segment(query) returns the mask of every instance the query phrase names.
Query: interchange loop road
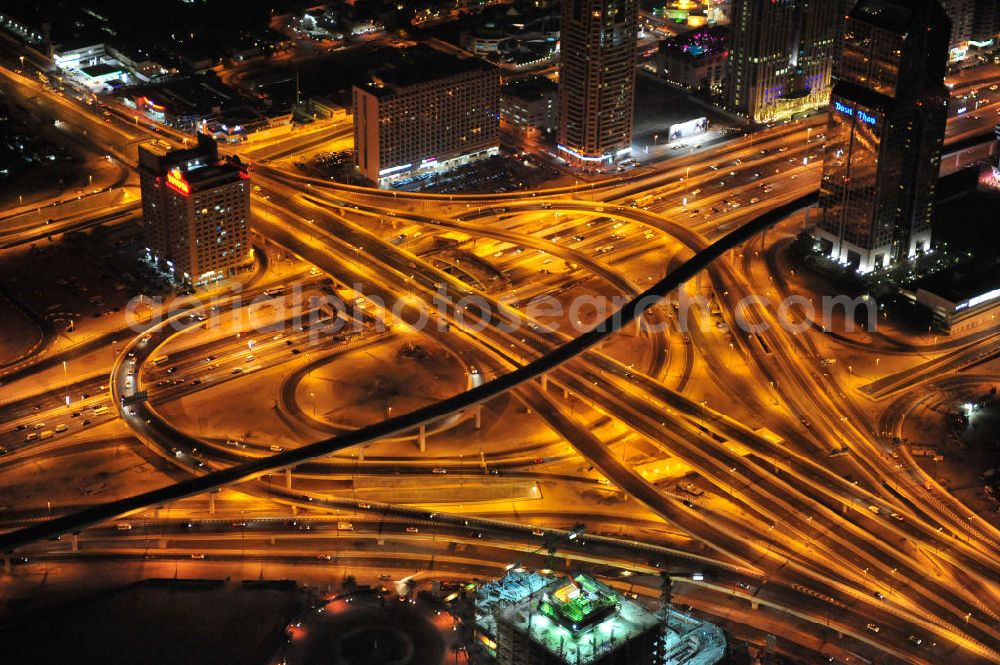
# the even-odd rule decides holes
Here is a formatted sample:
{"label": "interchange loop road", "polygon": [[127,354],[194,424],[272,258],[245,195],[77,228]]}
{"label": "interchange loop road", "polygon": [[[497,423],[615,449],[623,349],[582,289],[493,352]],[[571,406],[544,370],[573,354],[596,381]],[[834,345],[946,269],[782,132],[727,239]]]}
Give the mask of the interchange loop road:
{"label": "interchange loop road", "polygon": [[0,535],[0,551],[10,551],[35,541],[64,534],[130,514],[143,509],[241,482],[346,448],[374,441],[382,437],[400,433],[452,413],[464,410],[495,397],[553,370],[614,334],[622,323],[633,321],[641,315],[644,308],[662,300],[669,293],[693,277],[730,249],[737,246],[796,210],[816,202],[817,194],[813,193],[760,216],[757,220],[735,230],[713,243],[627,303],[619,314],[612,316],[547,355],[462,393],[429,406],[329,439],[180,482],[173,485],[55,518],[49,521]]}

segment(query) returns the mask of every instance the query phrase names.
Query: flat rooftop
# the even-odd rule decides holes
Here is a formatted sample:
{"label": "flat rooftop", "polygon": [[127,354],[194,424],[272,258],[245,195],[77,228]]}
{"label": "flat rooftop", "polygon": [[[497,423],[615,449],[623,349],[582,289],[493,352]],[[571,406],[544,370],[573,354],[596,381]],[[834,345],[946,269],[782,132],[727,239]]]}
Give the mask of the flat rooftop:
{"label": "flat rooftop", "polygon": [[913,290],[920,289],[938,296],[952,303],[959,304],[986,293],[1000,289],[1000,263],[995,259],[954,266],[925,277],[914,283]]}
{"label": "flat rooftop", "polygon": [[914,7],[891,0],[861,0],[849,14],[850,18],[861,20],[886,29],[899,33],[905,32],[913,18],[915,11]]}
{"label": "flat rooftop", "polygon": [[502,95],[528,102],[538,101],[548,95],[557,94],[559,85],[544,77],[537,77],[513,82],[502,87]]}
{"label": "flat rooftop", "polygon": [[[371,71],[371,78],[380,82],[388,88],[403,88],[474,71],[488,71],[495,68],[477,58],[462,58],[441,52],[425,46],[419,46],[399,51],[394,59],[384,66]],[[378,87],[377,85],[369,84],[369,89]]]}
{"label": "flat rooftop", "polygon": [[202,76],[194,76],[130,89],[126,93],[135,99],[144,98],[178,115],[199,115],[206,116],[233,105],[240,105],[245,103],[238,93],[221,82]]}
{"label": "flat rooftop", "polygon": [[578,575],[573,578],[564,577],[556,578],[540,591],[501,610],[500,617],[550,652],[560,657],[569,665],[586,665],[603,657],[626,641],[651,630],[659,630],[660,622],[656,616],[638,604],[622,597],[612,589],[585,575]]}
{"label": "flat rooftop", "polygon": [[90,78],[94,78],[116,73],[120,73],[123,71],[121,67],[117,67],[106,63],[99,63],[79,69],[80,71]]}

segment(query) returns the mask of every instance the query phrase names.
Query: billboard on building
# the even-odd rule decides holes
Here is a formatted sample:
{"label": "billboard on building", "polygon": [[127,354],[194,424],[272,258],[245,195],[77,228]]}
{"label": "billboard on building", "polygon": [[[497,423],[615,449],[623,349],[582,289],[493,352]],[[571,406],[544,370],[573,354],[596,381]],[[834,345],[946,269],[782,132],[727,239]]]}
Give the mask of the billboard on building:
{"label": "billboard on building", "polygon": [[669,129],[669,141],[678,140],[707,132],[708,120],[705,116],[682,123],[671,125]]}

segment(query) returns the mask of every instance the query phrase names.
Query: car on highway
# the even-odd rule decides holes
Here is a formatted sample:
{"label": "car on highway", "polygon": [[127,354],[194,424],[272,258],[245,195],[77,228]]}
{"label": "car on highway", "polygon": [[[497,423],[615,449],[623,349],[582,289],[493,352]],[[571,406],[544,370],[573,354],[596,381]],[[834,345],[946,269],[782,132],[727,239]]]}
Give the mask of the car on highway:
{"label": "car on highway", "polygon": [[678,491],[682,491],[697,497],[704,495],[704,490],[699,487],[693,483],[689,482],[685,484],[678,483],[676,487]]}
{"label": "car on highway", "polygon": [[406,527],[406,532],[409,533],[417,533],[419,532],[419,528],[414,526],[410,526]]}
{"label": "car on highway", "polygon": [[867,629],[872,632],[877,633],[880,631],[880,627],[878,624],[872,623],[868,623],[867,625]]}
{"label": "car on highway", "polygon": [[443,468],[435,468],[431,470],[433,474],[446,474],[447,470]]}

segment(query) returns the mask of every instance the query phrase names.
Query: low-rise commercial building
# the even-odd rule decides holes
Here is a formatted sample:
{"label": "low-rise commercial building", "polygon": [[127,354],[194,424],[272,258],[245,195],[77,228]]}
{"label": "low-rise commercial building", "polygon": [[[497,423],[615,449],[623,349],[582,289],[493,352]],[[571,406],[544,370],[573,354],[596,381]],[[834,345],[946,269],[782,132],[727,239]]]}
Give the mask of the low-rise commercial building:
{"label": "low-rise commercial building", "polygon": [[710,92],[718,95],[722,92],[726,78],[728,63],[728,53],[726,49],[728,41],[728,29],[721,27],[712,27],[693,31],[680,36],[662,41],[655,57],[659,73],[670,83],[689,90]]}
{"label": "low-rise commercial building", "polygon": [[539,77],[511,83],[504,86],[501,91],[500,104],[501,118],[503,122],[514,130],[526,133],[554,131],[558,126],[559,113],[558,102],[558,85],[547,78]]}
{"label": "low-rise commercial building", "polygon": [[931,311],[935,328],[950,334],[968,334],[995,325],[1000,315],[1000,262],[995,260],[953,267],[918,280],[906,294]]}

